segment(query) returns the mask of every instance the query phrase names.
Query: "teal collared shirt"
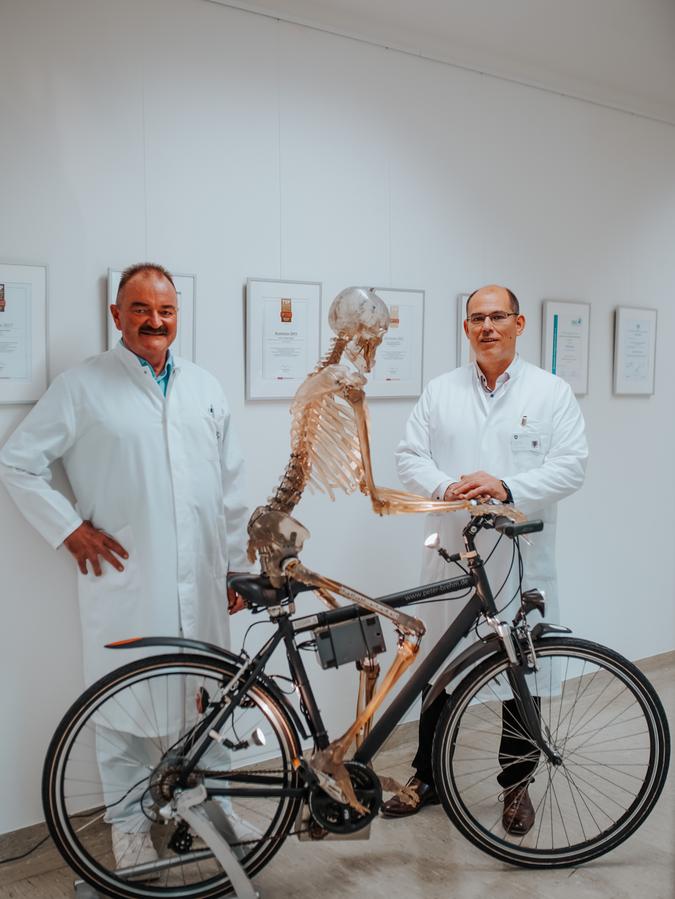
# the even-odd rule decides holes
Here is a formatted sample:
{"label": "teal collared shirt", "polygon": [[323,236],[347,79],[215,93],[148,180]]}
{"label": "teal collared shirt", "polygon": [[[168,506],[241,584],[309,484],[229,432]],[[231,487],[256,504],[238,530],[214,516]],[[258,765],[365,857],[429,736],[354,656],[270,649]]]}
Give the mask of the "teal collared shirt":
{"label": "teal collared shirt", "polygon": [[170,348],[167,352],[167,357],[165,366],[162,372],[157,376],[152,365],[144,358],[134,353],[142,367],[148,368],[154,379],[162,391],[165,398],[166,396],[168,385],[174,365],[173,357]]}

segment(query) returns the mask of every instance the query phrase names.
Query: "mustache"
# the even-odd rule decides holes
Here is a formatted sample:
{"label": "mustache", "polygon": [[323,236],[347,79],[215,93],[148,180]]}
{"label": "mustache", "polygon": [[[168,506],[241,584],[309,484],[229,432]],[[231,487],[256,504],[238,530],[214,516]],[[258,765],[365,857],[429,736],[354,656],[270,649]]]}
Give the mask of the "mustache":
{"label": "mustache", "polygon": [[165,327],[161,327],[157,329],[152,328],[145,326],[139,329],[139,333],[152,335],[159,336],[166,336],[168,332]]}

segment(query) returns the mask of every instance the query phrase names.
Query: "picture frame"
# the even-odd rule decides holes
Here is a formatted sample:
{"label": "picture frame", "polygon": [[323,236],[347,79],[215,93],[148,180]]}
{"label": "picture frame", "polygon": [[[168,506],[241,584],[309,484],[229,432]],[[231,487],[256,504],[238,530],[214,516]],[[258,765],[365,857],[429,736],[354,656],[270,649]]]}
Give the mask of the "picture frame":
{"label": "picture frame", "polygon": [[47,388],[48,376],[47,269],[46,265],[0,263],[0,404],[31,404],[37,402]]}
{"label": "picture frame", "polygon": [[[171,346],[172,353],[190,361],[196,361],[195,329],[196,307],[196,276],[192,274],[171,273],[178,297],[179,312],[177,333],[174,341]],[[121,336],[121,332],[116,328],[109,307],[115,303],[122,271],[108,268],[106,316],[107,326],[107,345],[109,350],[116,345]]]}
{"label": "picture frame", "polygon": [[390,326],[377,350],[373,369],[368,375],[368,382],[365,389],[368,398],[394,398],[417,397],[421,394],[422,386],[425,290],[416,289],[374,287],[375,292],[387,305],[390,315]]}
{"label": "picture frame", "polygon": [[322,283],[314,281],[293,281],[277,279],[248,278],[246,288],[246,399],[250,401],[284,399],[293,397],[297,389],[320,359],[320,332]]}
{"label": "picture frame", "polygon": [[466,318],[466,306],[470,293],[462,293],[457,296],[457,367],[464,366],[471,362],[475,361],[475,354],[467,337],[464,330],[464,322]]}
{"label": "picture frame", "polygon": [[615,310],[614,333],[613,388],[614,395],[633,395],[650,396],[655,393],[655,365],[657,322],[657,309],[649,308],[620,306]]}
{"label": "picture frame", "polygon": [[559,300],[543,300],[541,367],[567,381],[576,395],[584,395],[588,393],[589,347],[590,343],[590,304],[586,302]]}

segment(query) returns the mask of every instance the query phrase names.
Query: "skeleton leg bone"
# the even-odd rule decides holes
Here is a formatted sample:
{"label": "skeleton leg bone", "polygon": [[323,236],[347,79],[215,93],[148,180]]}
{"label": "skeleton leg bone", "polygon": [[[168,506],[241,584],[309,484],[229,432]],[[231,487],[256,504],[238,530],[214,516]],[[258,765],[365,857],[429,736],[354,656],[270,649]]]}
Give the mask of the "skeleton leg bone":
{"label": "skeleton leg bone", "polygon": [[[381,669],[379,663],[372,657],[368,657],[356,665],[359,670],[359,684],[356,715],[357,715],[357,720],[373,697]],[[365,724],[361,730],[356,734],[356,745],[358,749],[364,740],[368,735],[370,731],[372,723],[372,717]]]}
{"label": "skeleton leg bone", "polygon": [[350,805],[363,814],[368,812],[358,801],[354,793],[349,775],[343,763],[347,751],[358,733],[371,721],[374,714],[393,687],[415,659],[419,648],[419,639],[414,643],[410,642],[411,638],[401,637],[396,656],[380,687],[347,731],[327,747],[314,753],[311,758],[310,765],[313,769],[329,775],[337,782]]}

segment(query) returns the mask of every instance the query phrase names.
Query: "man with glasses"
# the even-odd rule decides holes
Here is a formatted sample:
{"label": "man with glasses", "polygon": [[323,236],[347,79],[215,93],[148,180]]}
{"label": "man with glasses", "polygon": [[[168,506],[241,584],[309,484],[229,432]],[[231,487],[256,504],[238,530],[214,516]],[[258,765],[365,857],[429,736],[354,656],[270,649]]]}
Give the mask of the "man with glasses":
{"label": "man with glasses", "polygon": [[[139,636],[180,636],[228,644],[227,610],[236,611],[241,600],[225,586],[228,570],[248,569],[245,553],[247,512],[243,497],[243,460],[234,438],[227,401],[216,378],[191,362],[174,356],[169,349],[177,334],[178,302],[172,276],[160,265],[141,263],[124,271],[111,313],[122,338],[115,347],[59,375],[0,451],[0,477],[22,513],[54,549],[63,545],[76,560],[85,675],[88,684],[149,650],[117,652],[103,648],[105,644]],[[158,857],[150,836],[150,821],[141,808],[137,758],[144,757],[151,771],[159,735],[144,730],[150,716],[118,709],[118,719],[97,721],[96,752],[118,868],[155,861]],[[61,458],[76,503],[51,485],[51,465]]]}
{"label": "man with glasses", "polygon": [[[516,296],[505,287],[490,284],[475,291],[468,298],[464,328],[476,360],[429,382],[409,419],[396,455],[399,477],[407,489],[438,499],[492,499],[513,503],[530,518],[542,518],[546,527],[522,548],[524,565],[523,588],[536,587],[545,591],[547,621],[557,620],[557,593],[554,547],[557,502],[577,490],[583,483],[587,453],[583,416],[568,383],[518,357],[515,342],[526,326]],[[540,756],[518,732],[516,711],[511,700],[502,703],[502,733],[495,799],[501,792],[504,803],[501,822],[508,833],[527,834],[535,821],[535,812],[527,790]],[[385,802],[382,812],[385,817],[401,817],[416,813],[427,804],[438,802],[434,786],[431,756],[434,729],[447,698],[442,692],[420,719],[418,751],[412,765],[415,771],[404,792]],[[491,556],[487,570],[495,589],[504,583],[496,601],[502,620],[512,620],[518,607],[518,570],[513,566],[511,541],[502,540],[493,551],[480,551],[484,557]],[[457,514],[428,516],[428,533],[438,532],[443,546],[452,553],[462,546],[463,517]],[[423,616],[429,629],[445,630],[460,606],[447,602],[425,607]],[[422,583],[437,581],[450,577],[446,564],[437,554],[426,551],[423,564]]]}

